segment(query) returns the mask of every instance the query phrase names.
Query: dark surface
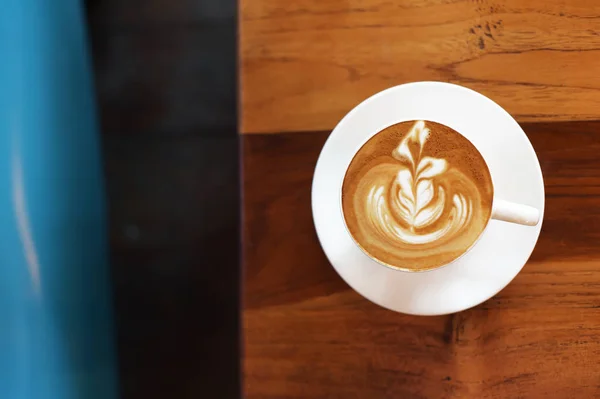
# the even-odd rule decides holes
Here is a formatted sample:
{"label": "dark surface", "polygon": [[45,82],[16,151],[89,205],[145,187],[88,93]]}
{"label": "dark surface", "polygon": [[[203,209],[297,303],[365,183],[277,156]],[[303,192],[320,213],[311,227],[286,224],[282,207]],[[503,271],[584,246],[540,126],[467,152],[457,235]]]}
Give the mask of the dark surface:
{"label": "dark surface", "polygon": [[94,0],[87,3],[102,130],[110,216],[111,250],[118,332],[119,367],[123,398],[234,398],[240,396],[239,346],[239,169],[235,103],[235,2],[231,0],[160,1],[156,0]]}
{"label": "dark surface", "polygon": [[244,387],[246,398],[423,398],[599,398],[600,312],[600,165],[598,161],[600,122],[522,123],[538,155],[545,181],[546,199],[542,231],[533,254],[523,269],[509,285],[489,300],[471,309],[451,315],[428,317],[404,315],[387,310],[372,303],[351,289],[332,268],[319,245],[313,224],[310,199],[313,174],[317,159],[329,132],[243,135],[244,201]]}

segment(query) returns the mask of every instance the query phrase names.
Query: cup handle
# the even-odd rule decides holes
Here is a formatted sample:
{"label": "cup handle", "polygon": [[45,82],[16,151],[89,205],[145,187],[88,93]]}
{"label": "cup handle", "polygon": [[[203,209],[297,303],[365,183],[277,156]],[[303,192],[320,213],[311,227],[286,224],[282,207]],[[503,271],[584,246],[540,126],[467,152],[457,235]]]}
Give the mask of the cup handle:
{"label": "cup handle", "polygon": [[491,218],[497,220],[529,226],[534,226],[538,224],[540,217],[540,213],[538,209],[530,206],[507,201],[500,199],[494,198]]}

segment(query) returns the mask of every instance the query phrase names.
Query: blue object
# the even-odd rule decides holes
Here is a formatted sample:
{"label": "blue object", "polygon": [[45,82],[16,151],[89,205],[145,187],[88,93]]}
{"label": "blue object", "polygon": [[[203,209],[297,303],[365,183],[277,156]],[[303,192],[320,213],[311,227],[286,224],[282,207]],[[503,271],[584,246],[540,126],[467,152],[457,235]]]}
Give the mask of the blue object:
{"label": "blue object", "polygon": [[0,399],[112,399],[117,397],[116,364],[107,253],[107,231],[99,141],[86,36],[81,3],[76,0],[4,0],[0,12]]}

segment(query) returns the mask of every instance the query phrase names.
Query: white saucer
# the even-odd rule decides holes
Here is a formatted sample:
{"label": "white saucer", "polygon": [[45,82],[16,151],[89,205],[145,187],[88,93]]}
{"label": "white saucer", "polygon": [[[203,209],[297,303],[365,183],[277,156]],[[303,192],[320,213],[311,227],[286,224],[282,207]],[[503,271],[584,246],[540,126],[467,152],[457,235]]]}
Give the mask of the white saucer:
{"label": "white saucer", "polygon": [[[436,82],[417,82],[394,87],[374,95],[357,106],[343,118],[330,135],[322,150],[315,169],[312,190],[312,210],[317,233],[325,253],[338,274],[358,293],[380,306],[403,313],[421,315],[439,315],[461,311],[479,304],[492,297],[507,285],[522,269],[534,249],[541,230],[544,208],[544,183],[538,159],[528,138],[514,119],[501,107],[486,97],[472,90],[452,84]],[[443,268],[421,273],[408,273],[384,267],[371,259],[356,246],[345,227],[340,204],[340,187],[347,167],[353,156],[363,143],[382,129],[398,122],[416,119],[432,120],[451,127],[464,135],[479,149],[489,166],[495,190],[495,197],[532,206],[540,210],[541,220],[537,226],[531,227],[492,220],[478,242],[467,254]]]}

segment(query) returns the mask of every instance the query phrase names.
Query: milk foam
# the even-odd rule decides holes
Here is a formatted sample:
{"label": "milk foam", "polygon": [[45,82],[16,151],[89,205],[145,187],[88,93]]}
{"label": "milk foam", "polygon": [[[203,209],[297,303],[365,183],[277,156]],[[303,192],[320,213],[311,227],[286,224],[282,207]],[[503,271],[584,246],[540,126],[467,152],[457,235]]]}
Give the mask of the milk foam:
{"label": "milk foam", "polygon": [[447,126],[427,121],[401,122],[383,130],[368,141],[358,152],[348,168],[342,189],[342,203],[346,224],[355,241],[371,256],[389,265],[412,269],[429,269],[452,261],[466,251],[478,238],[490,218],[493,189],[487,165],[475,147],[465,138]]}
{"label": "milk foam", "polygon": [[[423,148],[430,134],[429,130],[423,121],[418,121],[391,154],[398,162],[395,168],[397,172],[390,178],[375,171],[375,176],[366,175],[365,179],[368,183],[365,205],[365,214],[373,230],[386,241],[400,241],[410,244],[428,244],[449,236],[459,234],[468,223],[472,215],[472,204],[468,194],[449,186],[446,190],[436,177],[443,178],[449,167],[446,159],[423,156]],[[469,180],[459,172],[458,179]]]}

